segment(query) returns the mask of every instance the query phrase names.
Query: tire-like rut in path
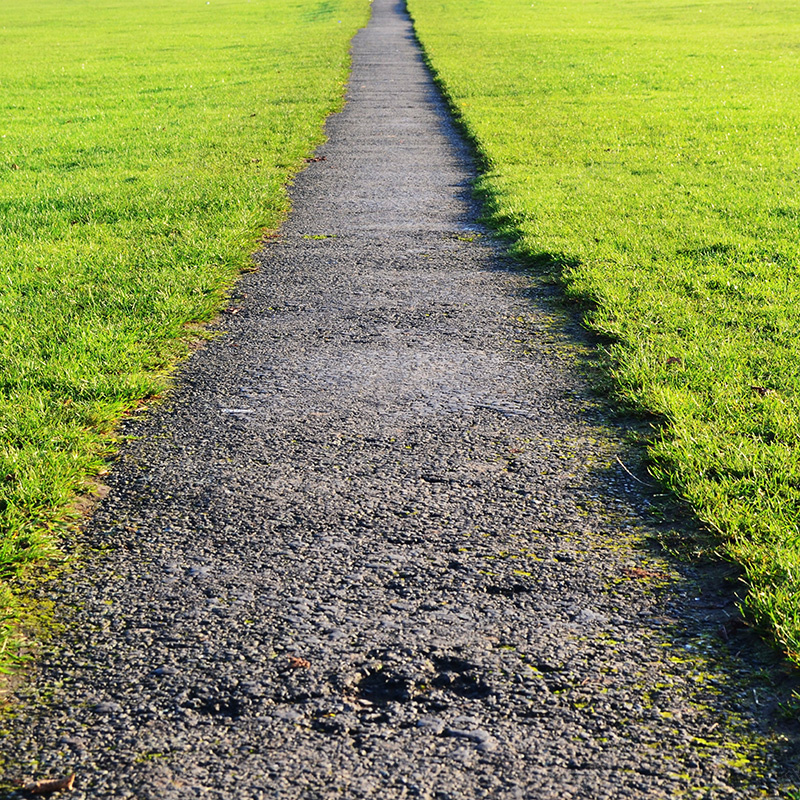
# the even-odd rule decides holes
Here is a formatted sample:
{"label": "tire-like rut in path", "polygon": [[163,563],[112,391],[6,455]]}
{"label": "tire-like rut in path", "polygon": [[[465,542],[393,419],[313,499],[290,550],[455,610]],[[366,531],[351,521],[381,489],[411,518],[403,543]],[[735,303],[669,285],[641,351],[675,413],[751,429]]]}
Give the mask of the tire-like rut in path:
{"label": "tire-like rut in path", "polygon": [[[770,673],[748,678],[761,649],[747,631],[736,630],[732,601],[689,570],[660,559],[640,543],[655,533],[650,499],[615,459],[631,459],[575,368],[583,347],[543,288],[511,265],[478,224],[469,196],[473,167],[422,62],[408,18],[393,0],[374,0],[372,23],[356,37],[348,105],[328,125],[329,141],[293,188],[294,212],[274,242],[258,255],[260,270],[241,281],[223,336],[193,356],[167,406],[135,426],[110,481],[112,490],[85,534],[90,546],[111,549],[47,592],[69,613],[66,631],[43,656],[2,744],[13,776],[77,774],[75,796],[98,798],[551,798],[750,797],[774,794],[788,774],[770,717]],[[745,761],[762,759],[755,779]]]}

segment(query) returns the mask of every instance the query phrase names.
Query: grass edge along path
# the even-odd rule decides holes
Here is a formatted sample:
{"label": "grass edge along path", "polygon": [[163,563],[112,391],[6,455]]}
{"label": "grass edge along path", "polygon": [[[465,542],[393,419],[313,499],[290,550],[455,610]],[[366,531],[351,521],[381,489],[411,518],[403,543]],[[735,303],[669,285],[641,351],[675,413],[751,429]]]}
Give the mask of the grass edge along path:
{"label": "grass edge along path", "polygon": [[483,170],[477,185],[491,223],[514,241],[515,252],[538,268],[556,274],[570,297],[585,305],[587,325],[608,340],[606,364],[614,380],[617,397],[660,420],[649,447],[652,474],[691,505],[701,520],[719,534],[719,553],[744,567],[749,590],[744,606],[757,623],[769,629],[796,663],[800,662],[800,367],[796,353],[796,333],[800,328],[800,210],[795,189],[800,167],[800,112],[790,90],[799,65],[796,44],[800,13],[771,0],[759,3],[719,0],[695,5],[669,0],[562,1],[408,0],[416,31],[439,85],[477,151]]}
{"label": "grass edge along path", "polygon": [[51,0],[31,5],[11,0],[3,6],[0,76],[0,620],[0,672],[14,668],[23,640],[21,626],[36,632],[36,619],[47,612],[19,597],[39,564],[46,573],[64,559],[64,537],[80,518],[75,496],[92,491],[115,449],[115,430],[123,414],[164,392],[175,366],[224,303],[237,276],[252,267],[251,255],[265,231],[276,229],[289,210],[285,186],[322,139],[324,118],[341,107],[350,64],[348,43],[369,14],[367,0],[296,0],[228,0],[210,3],[182,0],[165,7],[152,0],[125,7],[92,0],[66,6]]}

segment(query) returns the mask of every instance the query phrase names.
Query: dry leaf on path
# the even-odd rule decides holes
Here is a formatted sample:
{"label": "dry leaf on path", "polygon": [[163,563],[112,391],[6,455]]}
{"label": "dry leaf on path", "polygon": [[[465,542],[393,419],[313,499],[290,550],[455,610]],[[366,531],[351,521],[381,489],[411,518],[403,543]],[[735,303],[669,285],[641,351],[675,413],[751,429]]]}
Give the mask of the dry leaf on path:
{"label": "dry leaf on path", "polygon": [[623,573],[627,576],[633,578],[648,579],[648,578],[664,580],[669,576],[662,572],[635,567],[627,567],[623,569]]}

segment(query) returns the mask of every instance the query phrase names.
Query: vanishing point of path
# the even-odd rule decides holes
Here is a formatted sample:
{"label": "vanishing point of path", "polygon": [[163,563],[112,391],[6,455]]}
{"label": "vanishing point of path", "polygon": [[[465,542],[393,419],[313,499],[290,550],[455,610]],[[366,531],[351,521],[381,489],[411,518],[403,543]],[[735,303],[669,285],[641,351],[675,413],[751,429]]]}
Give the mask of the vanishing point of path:
{"label": "vanishing point of path", "polygon": [[167,406],[136,425],[110,481],[112,490],[85,534],[87,546],[107,551],[45,589],[66,618],[65,629],[43,656],[2,736],[8,779],[77,774],[74,798],[286,798],[428,798],[432,800],[776,796],[795,777],[773,705],[781,666],[738,621],[723,569],[706,576],[658,557],[645,543],[657,533],[651,498],[616,458],[643,477],[576,367],[586,349],[545,288],[515,268],[479,226],[470,199],[471,163],[423,66],[408,19],[394,0],[374,0],[372,22],[356,37],[348,106],[329,125],[330,141],[293,188],[294,213],[258,258],[260,270],[242,281],[220,337],[189,361]]}

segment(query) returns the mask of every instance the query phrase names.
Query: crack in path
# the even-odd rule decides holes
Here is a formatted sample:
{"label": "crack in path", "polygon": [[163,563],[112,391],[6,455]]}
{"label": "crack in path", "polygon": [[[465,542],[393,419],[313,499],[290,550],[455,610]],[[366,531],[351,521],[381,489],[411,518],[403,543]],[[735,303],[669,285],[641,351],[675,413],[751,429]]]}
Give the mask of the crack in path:
{"label": "crack in path", "polygon": [[328,126],[330,140],[293,188],[294,214],[258,258],[262,269],[239,283],[238,314],[225,317],[226,334],[191,358],[167,407],[135,425],[111,479],[112,490],[85,534],[89,546],[109,549],[48,593],[67,613],[68,627],[42,659],[31,683],[19,692],[24,711],[9,721],[3,747],[12,769],[52,775],[78,771],[74,796],[114,798],[580,798],[733,797],[774,796],[794,773],[770,708],[781,671],[747,630],[735,629],[730,586],[659,557],[641,543],[658,532],[647,491],[619,466],[632,458],[575,367],[588,349],[544,287],[514,267],[478,223],[469,192],[474,168],[423,65],[407,16],[392,0],[374,0],[372,23],[356,37],[348,105]]}

